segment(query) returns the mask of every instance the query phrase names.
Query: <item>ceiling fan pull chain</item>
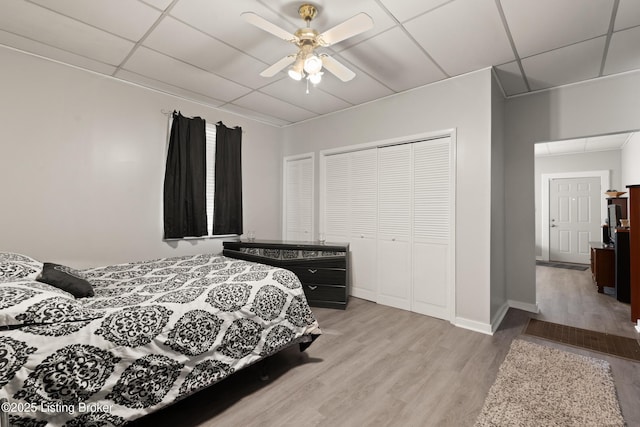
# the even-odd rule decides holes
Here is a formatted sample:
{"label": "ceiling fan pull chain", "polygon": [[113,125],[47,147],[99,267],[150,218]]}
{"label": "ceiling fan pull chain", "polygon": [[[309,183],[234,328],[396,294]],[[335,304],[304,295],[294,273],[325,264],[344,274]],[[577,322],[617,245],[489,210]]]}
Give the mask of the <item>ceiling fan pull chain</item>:
{"label": "ceiling fan pull chain", "polygon": [[309,94],[309,80],[307,77],[306,82],[306,94]]}

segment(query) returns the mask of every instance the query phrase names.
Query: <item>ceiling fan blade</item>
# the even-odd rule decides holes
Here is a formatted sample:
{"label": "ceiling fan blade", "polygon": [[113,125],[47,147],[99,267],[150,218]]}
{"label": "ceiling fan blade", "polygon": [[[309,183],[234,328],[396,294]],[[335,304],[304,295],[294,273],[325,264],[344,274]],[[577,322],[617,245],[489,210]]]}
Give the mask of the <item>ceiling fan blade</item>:
{"label": "ceiling fan blade", "polygon": [[360,13],[319,35],[318,38],[321,46],[328,46],[337,43],[350,37],[354,36],[370,29],[373,27],[373,21],[371,17],[365,13]]}
{"label": "ceiling fan blade", "polygon": [[295,42],[299,39],[296,36],[272,23],[252,12],[245,12],[240,15],[247,21],[247,22],[265,31],[270,33],[283,40],[290,42]]}
{"label": "ceiling fan blade", "polygon": [[322,54],[321,57],[323,65],[326,69],[337,77],[344,82],[350,81],[355,77],[355,73],[351,70],[335,59],[325,54]]}
{"label": "ceiling fan blade", "polygon": [[272,65],[261,72],[259,76],[266,77],[271,77],[273,76],[295,61],[296,55],[290,55],[281,59]]}

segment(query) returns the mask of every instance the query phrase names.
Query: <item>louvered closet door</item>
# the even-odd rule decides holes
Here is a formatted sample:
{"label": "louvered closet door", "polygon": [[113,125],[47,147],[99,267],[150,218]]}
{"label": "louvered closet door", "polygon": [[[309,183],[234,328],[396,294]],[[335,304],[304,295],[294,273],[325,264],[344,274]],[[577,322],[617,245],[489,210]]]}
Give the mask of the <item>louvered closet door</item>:
{"label": "louvered closet door", "polygon": [[324,221],[324,230],[327,242],[348,242],[350,225],[349,217],[350,211],[350,158],[349,153],[332,155],[327,156],[325,160],[325,184]]}
{"label": "louvered closet door", "polygon": [[285,201],[284,240],[308,241],[313,239],[312,233],[313,221],[313,158],[303,158],[299,159],[285,160]]}
{"label": "louvered closet door", "polygon": [[413,143],[413,222],[412,251],[413,278],[412,289],[412,311],[449,320],[448,297],[450,282],[449,274],[450,200],[451,189],[450,184],[450,138],[438,139]]}
{"label": "louvered closet door", "polygon": [[378,148],[378,246],[376,267],[378,275],[378,303],[409,310],[411,309],[411,253],[410,242],[411,232],[412,200],[411,144]]}
{"label": "louvered closet door", "polygon": [[377,273],[376,269],[377,247],[377,179],[378,175],[377,158],[377,148],[368,149],[350,153],[350,172],[351,206],[350,215],[351,223],[349,240],[351,253],[352,295],[361,298],[373,301],[377,301]]}

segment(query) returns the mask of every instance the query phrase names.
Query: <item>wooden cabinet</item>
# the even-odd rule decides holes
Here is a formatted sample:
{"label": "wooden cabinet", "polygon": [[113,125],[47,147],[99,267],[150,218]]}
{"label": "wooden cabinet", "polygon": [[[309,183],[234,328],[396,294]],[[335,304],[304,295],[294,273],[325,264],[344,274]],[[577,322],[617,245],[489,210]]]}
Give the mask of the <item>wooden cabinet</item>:
{"label": "wooden cabinet", "polygon": [[257,262],[287,269],[295,273],[301,281],[307,300],[311,306],[344,309],[346,308],[350,291],[349,286],[349,245],[332,243],[323,244],[289,241],[254,240],[256,241],[223,242],[223,255],[239,259]]}
{"label": "wooden cabinet", "polygon": [[614,248],[598,242],[590,242],[591,250],[591,266],[592,276],[599,293],[603,293],[603,287],[615,287],[615,252]]}

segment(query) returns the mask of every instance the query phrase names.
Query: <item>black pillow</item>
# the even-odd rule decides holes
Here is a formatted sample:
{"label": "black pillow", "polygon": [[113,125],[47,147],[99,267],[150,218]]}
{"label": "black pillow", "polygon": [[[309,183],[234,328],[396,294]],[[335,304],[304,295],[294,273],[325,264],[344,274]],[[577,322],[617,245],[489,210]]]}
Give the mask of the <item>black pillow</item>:
{"label": "black pillow", "polygon": [[52,263],[44,263],[43,269],[41,275],[36,278],[36,280],[53,286],[70,293],[77,298],[89,297],[94,296],[94,292],[90,283],[77,271],[69,267]]}

